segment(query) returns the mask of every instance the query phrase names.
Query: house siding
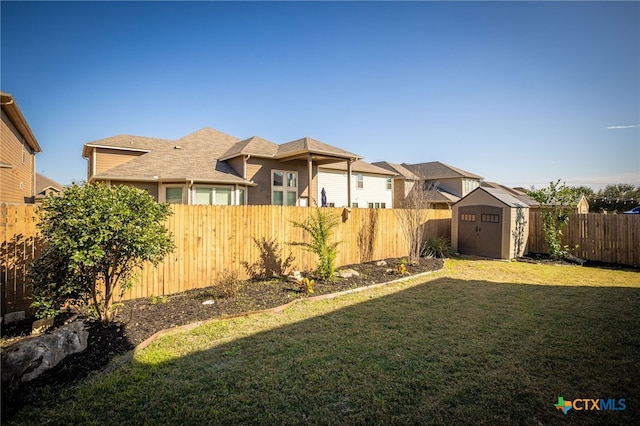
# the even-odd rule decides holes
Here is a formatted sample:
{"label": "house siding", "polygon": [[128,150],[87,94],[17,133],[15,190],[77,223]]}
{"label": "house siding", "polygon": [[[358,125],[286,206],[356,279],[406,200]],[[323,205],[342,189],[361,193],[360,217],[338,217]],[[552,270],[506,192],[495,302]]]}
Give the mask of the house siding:
{"label": "house siding", "polygon": [[[357,188],[357,176],[360,172],[352,172],[351,185],[351,203],[357,203],[359,207],[368,207],[369,203],[384,203],[386,208],[393,208],[393,189],[386,189],[386,180],[388,176],[362,173],[363,177],[363,188]],[[334,203],[335,207],[343,207],[347,206],[347,172],[325,169],[320,169],[318,180],[318,191],[317,196],[319,201],[322,188],[325,188],[327,196],[327,203]]]}
{"label": "house siding", "polygon": [[[3,111],[2,113],[0,138],[1,144],[1,160],[3,164],[8,166],[0,168],[0,201],[10,203],[34,203],[33,197],[35,194],[35,154],[31,147],[23,141],[22,137]],[[22,158],[23,148],[25,151],[25,160],[23,164]]]}
{"label": "house siding", "polygon": [[[99,174],[119,165],[129,161],[139,156],[144,154],[144,152],[132,151],[126,151],[114,149],[102,148],[95,148],[95,173]],[[94,168],[93,163],[90,168]]]}
{"label": "house siding", "polygon": [[[293,171],[298,173],[298,199],[304,197],[308,197],[308,175],[307,162],[298,160],[283,162],[268,159],[252,158],[247,161],[246,170],[247,175],[246,179],[250,180],[257,184],[257,187],[250,187],[248,191],[248,203],[252,205],[271,205],[271,170]],[[317,168],[314,164],[312,171],[312,192],[315,196],[313,189],[317,187],[316,182]],[[309,201],[309,205],[314,205],[319,199]]]}
{"label": "house siding", "polygon": [[141,189],[146,190],[153,197],[158,201],[158,195],[159,191],[157,182],[146,182],[124,181],[113,181],[113,180],[109,183],[112,185],[127,185],[135,187]]}

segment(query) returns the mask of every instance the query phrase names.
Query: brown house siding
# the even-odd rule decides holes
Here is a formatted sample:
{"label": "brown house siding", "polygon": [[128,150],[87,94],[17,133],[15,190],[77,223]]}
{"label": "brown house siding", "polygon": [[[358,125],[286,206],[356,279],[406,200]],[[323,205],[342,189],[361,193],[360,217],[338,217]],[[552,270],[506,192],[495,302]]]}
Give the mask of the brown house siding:
{"label": "brown house siding", "polygon": [[150,195],[154,197],[158,202],[158,196],[159,192],[158,187],[158,183],[154,182],[147,182],[125,181],[111,181],[111,185],[126,185],[131,186],[148,191]]}
{"label": "brown house siding", "polygon": [[[307,163],[304,161],[296,160],[284,162],[280,162],[276,160],[262,159],[251,159],[246,162],[247,174],[246,179],[251,180],[259,185],[258,186],[249,188],[249,203],[252,205],[267,205],[271,204],[271,170],[293,171],[298,173],[298,198],[309,196],[308,186],[308,174]],[[312,189],[311,194],[318,193],[314,190],[317,185],[317,166],[314,165],[312,171]],[[309,206],[318,201],[313,196],[313,200],[309,200]]]}
{"label": "brown house siding", "polygon": [[[96,158],[95,167],[95,173],[98,174],[124,163],[144,154],[144,152],[132,151],[125,151],[101,148],[95,148],[95,154]],[[90,157],[91,168],[93,168],[93,163]]]}
{"label": "brown house siding", "polygon": [[[10,203],[33,203],[33,197],[35,193],[35,154],[32,149],[28,144],[22,142],[22,138],[19,134],[6,115],[2,111],[2,122],[0,134],[2,166],[0,169],[0,201]],[[25,150],[24,154],[24,164],[23,161],[23,149]]]}
{"label": "brown house siding", "polygon": [[228,160],[226,161],[238,174],[244,178],[243,173],[244,164],[244,160],[242,156],[240,156]]}

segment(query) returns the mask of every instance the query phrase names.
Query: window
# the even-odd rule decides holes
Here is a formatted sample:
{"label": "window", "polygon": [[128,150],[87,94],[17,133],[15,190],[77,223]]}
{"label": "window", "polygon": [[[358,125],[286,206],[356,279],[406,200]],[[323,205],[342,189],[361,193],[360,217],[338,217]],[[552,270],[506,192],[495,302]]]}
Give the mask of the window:
{"label": "window", "polygon": [[335,203],[328,203],[328,207],[335,207]]}
{"label": "window", "polygon": [[288,171],[272,170],[272,205],[282,205],[295,206],[298,202],[297,172]]}
{"label": "window", "polygon": [[357,185],[355,186],[359,189],[363,189],[363,175],[361,174],[357,174],[356,177]]}
{"label": "window", "polygon": [[238,199],[237,205],[245,205],[245,190],[243,189],[238,189],[238,195],[237,193]]}
{"label": "window", "polygon": [[374,208],[374,204],[372,203],[368,203],[368,208]]}
{"label": "window", "polygon": [[194,195],[194,205],[232,205],[232,188],[228,187],[209,187],[199,186],[195,188]]}
{"label": "window", "polygon": [[460,220],[464,222],[475,222],[476,220],[476,215],[474,214],[460,214]]}
{"label": "window", "polygon": [[375,208],[380,208],[380,203],[376,203],[374,204]]}
{"label": "window", "polygon": [[25,164],[26,152],[25,143],[23,140],[22,145],[22,164]]}
{"label": "window", "polygon": [[168,203],[177,204],[181,204],[183,201],[183,194],[182,192],[183,188],[181,187],[167,187],[169,188],[165,188],[165,201]]}
{"label": "window", "polygon": [[491,223],[499,223],[500,221],[500,216],[497,214],[482,214],[481,216],[481,220],[482,222]]}
{"label": "window", "polygon": [[386,203],[381,203],[380,206],[382,208],[386,208]]}
{"label": "window", "polygon": [[476,180],[469,179],[465,179],[463,180],[464,190],[464,195],[465,195],[473,190],[479,186],[479,182]]}
{"label": "window", "polygon": [[387,190],[391,190],[392,188],[392,178],[388,177],[387,179],[386,177],[386,188]]}
{"label": "window", "polygon": [[352,202],[352,207],[354,208],[358,208],[358,204],[359,203],[355,202],[353,204]]}

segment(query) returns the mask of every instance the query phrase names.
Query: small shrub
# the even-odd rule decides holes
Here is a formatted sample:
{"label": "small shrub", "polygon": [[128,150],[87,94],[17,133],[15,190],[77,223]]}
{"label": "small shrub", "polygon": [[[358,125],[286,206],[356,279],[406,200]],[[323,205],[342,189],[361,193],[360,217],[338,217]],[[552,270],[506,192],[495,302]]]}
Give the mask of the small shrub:
{"label": "small shrub", "polygon": [[253,239],[260,252],[260,256],[258,260],[252,264],[245,261],[242,264],[250,278],[262,278],[267,279],[275,277],[281,277],[287,274],[287,271],[291,266],[295,258],[291,253],[286,259],[283,259],[282,250],[277,242],[273,239],[267,239],[263,237],[259,239]]}
{"label": "small shrub", "polygon": [[314,289],[315,281],[307,277],[306,277],[298,284],[300,289],[300,290],[308,293],[312,294],[314,293]]}
{"label": "small shrub", "polygon": [[407,265],[407,259],[405,258],[403,258],[400,264],[396,265],[395,269],[395,273],[399,275],[403,275],[408,274]]}
{"label": "small shrub", "polygon": [[446,258],[450,257],[453,253],[450,242],[447,238],[437,237],[430,237],[425,243],[423,247],[421,255],[425,257]]}
{"label": "small shrub", "polygon": [[237,296],[239,292],[241,283],[238,277],[238,273],[235,271],[224,271],[217,285],[219,297],[226,298],[232,298]]}
{"label": "small shrub", "polygon": [[333,228],[337,227],[340,222],[340,217],[324,211],[320,208],[317,208],[315,214],[311,216],[308,220],[302,223],[298,222],[292,222],[294,226],[302,229],[310,235],[311,242],[293,242],[289,245],[300,246],[304,249],[317,255],[318,257],[318,264],[315,272],[318,278],[327,280],[333,278],[335,274],[335,261],[338,252],[337,247],[341,242],[330,243]]}

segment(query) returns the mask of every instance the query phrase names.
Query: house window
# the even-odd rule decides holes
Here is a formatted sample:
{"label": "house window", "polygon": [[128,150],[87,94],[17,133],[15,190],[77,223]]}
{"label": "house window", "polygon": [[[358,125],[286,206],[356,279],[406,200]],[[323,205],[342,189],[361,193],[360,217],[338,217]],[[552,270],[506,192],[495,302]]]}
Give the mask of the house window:
{"label": "house window", "polygon": [[460,214],[460,221],[467,222],[474,222],[476,221],[476,217],[475,214]]}
{"label": "house window", "polygon": [[352,202],[352,207],[354,208],[358,208],[358,204],[359,203],[355,202],[353,204]]}
{"label": "house window", "polygon": [[181,187],[168,187],[166,188],[165,189],[165,200],[167,203],[176,204],[181,204],[183,201],[183,191],[182,193],[183,188]]}
{"label": "house window", "polygon": [[297,205],[298,197],[298,177],[297,172],[288,171],[272,170],[272,205],[284,205],[293,206]]}
{"label": "house window", "polygon": [[392,188],[392,178],[388,177],[390,178],[386,178],[386,188],[387,190],[391,190]]}
{"label": "house window", "polygon": [[335,207],[335,203],[328,203],[328,207]]}
{"label": "house window", "polygon": [[359,189],[363,189],[363,175],[361,174],[357,174],[356,177],[357,185],[355,186]]}
{"label": "house window", "polygon": [[386,208],[386,203],[381,203],[380,206],[382,208]]}
{"label": "house window", "polygon": [[237,204],[240,205],[245,205],[245,190],[243,189],[238,189],[238,193],[237,194],[238,200]]}
{"label": "house window", "polygon": [[470,192],[472,191],[479,186],[479,182],[476,180],[468,179],[464,179],[463,183],[464,185],[464,193],[465,195]]}
{"label": "house window", "polygon": [[368,208],[374,208],[374,204],[372,203],[368,203]]}
{"label": "house window", "polygon": [[376,203],[374,204],[375,208],[380,208],[380,203]]}
{"label": "house window", "polygon": [[232,203],[231,195],[232,189],[228,187],[209,187],[199,186],[195,188],[194,195],[194,205],[231,205]]}

